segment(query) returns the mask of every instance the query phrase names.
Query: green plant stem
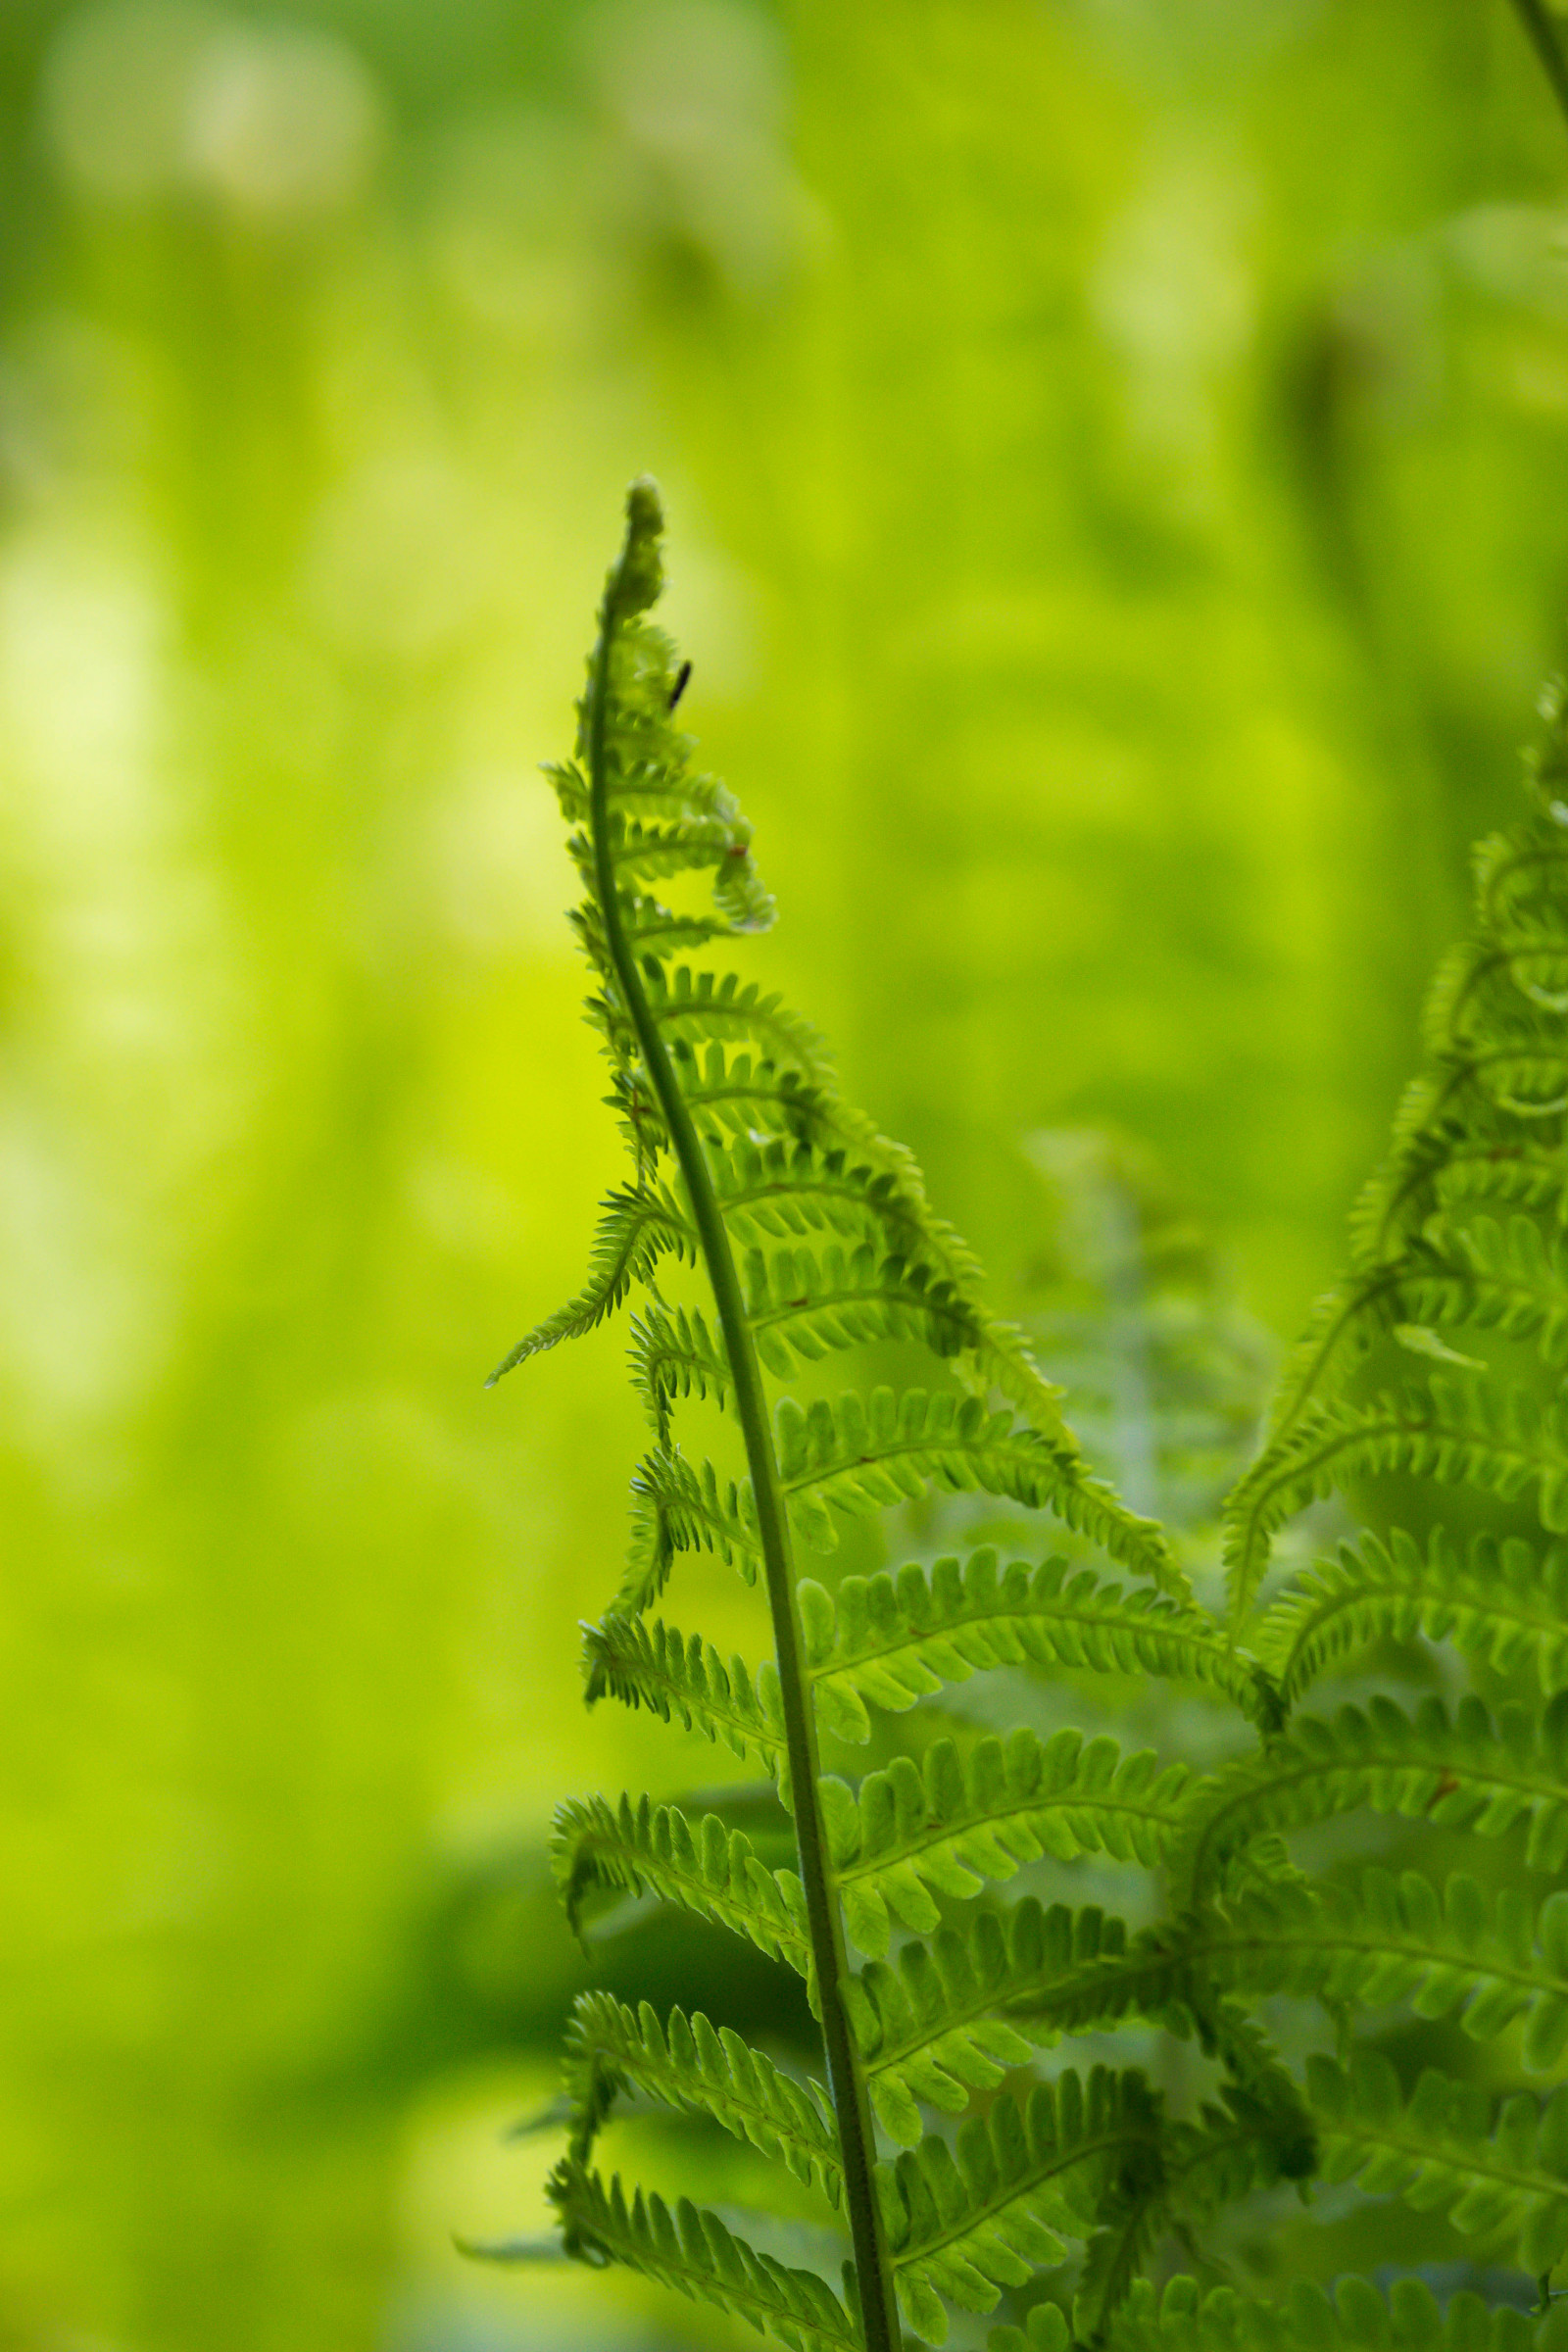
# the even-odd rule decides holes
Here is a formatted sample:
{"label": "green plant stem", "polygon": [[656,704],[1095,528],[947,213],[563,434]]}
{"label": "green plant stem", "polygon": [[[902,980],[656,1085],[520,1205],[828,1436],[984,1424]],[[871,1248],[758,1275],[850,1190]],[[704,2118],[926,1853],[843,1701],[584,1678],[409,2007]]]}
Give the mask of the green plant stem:
{"label": "green plant stem", "polygon": [[826,2059],[844,2167],[845,2202],[859,2291],[861,2326],[866,2352],[900,2352],[901,2332],[873,2171],[874,2143],[869,2106],[842,1991],[848,1970],[840,1908],[832,1881],[817,1789],[818,1767],[815,1731],[806,1677],[789,1532],[763,1384],[729,1242],[704,1152],[625,940],[608,836],[608,779],[605,754],[610,662],[625,558],[623,553],[607,586],[590,681],[589,738],[590,808],[596,882],[609,955],[690,1200],[733,1379],[733,1403],[743,1436],[754,1493],[781,1694],[793,1809]]}
{"label": "green plant stem", "polygon": [[1544,0],[1514,0],[1516,11],[1541,63],[1564,117],[1568,121],[1568,66],[1554,26]]}

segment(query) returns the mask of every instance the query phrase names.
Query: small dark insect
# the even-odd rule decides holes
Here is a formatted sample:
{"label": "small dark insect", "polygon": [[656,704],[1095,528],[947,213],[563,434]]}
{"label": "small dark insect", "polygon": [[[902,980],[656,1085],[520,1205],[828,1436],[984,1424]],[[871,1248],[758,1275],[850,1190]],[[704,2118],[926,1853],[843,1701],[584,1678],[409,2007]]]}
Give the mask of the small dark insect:
{"label": "small dark insect", "polygon": [[672,713],[679,703],[689,681],[692,671],[692,663],[690,660],[685,660],[682,664],[668,698],[667,710]]}

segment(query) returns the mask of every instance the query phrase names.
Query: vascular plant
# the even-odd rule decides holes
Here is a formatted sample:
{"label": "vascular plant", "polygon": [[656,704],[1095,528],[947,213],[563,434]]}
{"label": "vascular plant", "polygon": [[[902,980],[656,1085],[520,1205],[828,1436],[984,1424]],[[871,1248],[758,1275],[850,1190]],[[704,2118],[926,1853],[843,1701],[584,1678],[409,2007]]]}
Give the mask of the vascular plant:
{"label": "vascular plant", "polygon": [[[640,481],[605,592],[572,760],[552,771],[586,895],[574,917],[632,1170],[606,1201],[584,1291],[512,1351],[501,1371],[599,1324],[636,1294],[629,1353],[654,1442],[636,1472],[625,1581],[584,1642],[587,1690],[701,1731],[770,1779],[793,1826],[795,1867],[771,1867],[728,1810],[592,1796],[561,1810],[554,1865],[574,1924],[604,1886],[681,1907],[747,1939],[805,1982],[826,2079],[808,2079],[705,2016],[583,1995],[566,2048],[567,2148],[550,2182],[566,2254],[624,2265],[737,2315],[797,2352],[882,2352],[1011,2300],[992,2346],[1449,2347],[1515,2352],[1537,2324],[1460,2291],[1444,2315],[1420,2277],[1250,2302],[1225,2281],[1233,2208],[1289,2214],[1326,2182],[1406,2202],[1435,2245],[1515,2265],[1557,2345],[1548,2279],[1568,2245],[1568,1549],[1538,1539],[1568,1524],[1568,1409],[1555,1402],[1568,1323],[1568,732],[1555,698],[1525,821],[1479,853],[1476,937],[1438,975],[1424,1068],[1355,1222],[1356,1259],[1284,1381],[1266,1445],[1228,1506],[1229,1623],[1195,1599],[1176,1544],[1093,1474],[1019,1334],[987,1310],[968,1250],[929,1204],[913,1159],[842,1100],[815,1033],[729,965],[731,945],[771,920],[745,819],[720,784],[695,772],[673,710],[686,672],[648,613],[662,588],[660,505]],[[787,2167],[848,2236],[842,2283],[743,2241],[718,2215],[607,2178],[594,2159],[620,2103],[696,2113]],[[1019,1673],[1073,1691],[1166,1680],[1200,1695],[1213,1769],[1065,1728],[993,1731],[952,1714],[954,1686]],[[826,1582],[843,1527],[937,1493],[993,1497],[1012,1542]],[[653,1613],[674,1570],[706,1551],[764,1592],[773,1655],[747,1665]],[[1365,1530],[1254,1614],[1274,1531],[1332,1487],[1351,1494]],[[1382,1691],[1322,1717],[1297,1711],[1311,1686],[1355,1664],[1433,1686],[1412,1709]],[[1064,2039],[1136,2032],[1147,2066],[1063,2066]],[[1125,1873],[1138,1925],[1073,1893],[1087,1861]],[[729,1424],[732,1460],[694,1459],[675,1433],[692,1406]],[[1458,2068],[1395,2065],[1400,2013]],[[1451,1531],[1430,1528],[1421,1481],[1456,1488]],[[875,1384],[829,1394],[821,1367],[844,1351]],[[1436,1876],[1456,1834],[1488,1841],[1481,1864]],[[874,1740],[879,1760],[857,1781],[821,1765]],[[1370,1818],[1352,1853],[1322,1828],[1357,1811]],[[1033,1516],[1054,1519],[1069,1557],[1042,1556]],[[991,1891],[1024,1872],[1039,1887],[1006,1904]],[[1486,2089],[1465,2079],[1464,2049],[1486,2050]]]}

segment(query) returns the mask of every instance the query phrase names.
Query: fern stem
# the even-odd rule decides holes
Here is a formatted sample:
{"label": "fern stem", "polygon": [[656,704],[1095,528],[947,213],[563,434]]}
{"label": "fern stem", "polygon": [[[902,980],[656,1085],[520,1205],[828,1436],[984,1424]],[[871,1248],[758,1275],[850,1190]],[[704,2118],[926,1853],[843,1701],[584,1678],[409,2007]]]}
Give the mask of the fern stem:
{"label": "fern stem", "polygon": [[900,2352],[901,2332],[873,2169],[874,2143],[868,2100],[843,1996],[848,1965],[838,1897],[832,1878],[817,1788],[818,1762],[783,1492],[760,1370],[731,1248],[704,1151],[626,940],[609,836],[606,744],[611,655],[621,609],[635,523],[606,587],[591,673],[588,741],[591,832],[596,885],[608,953],[688,1194],[733,1379],[733,1401],[751,1475],[779,1678],[796,1833],[828,2072],[844,2166],[845,2203],[858,2279],[864,2352]]}

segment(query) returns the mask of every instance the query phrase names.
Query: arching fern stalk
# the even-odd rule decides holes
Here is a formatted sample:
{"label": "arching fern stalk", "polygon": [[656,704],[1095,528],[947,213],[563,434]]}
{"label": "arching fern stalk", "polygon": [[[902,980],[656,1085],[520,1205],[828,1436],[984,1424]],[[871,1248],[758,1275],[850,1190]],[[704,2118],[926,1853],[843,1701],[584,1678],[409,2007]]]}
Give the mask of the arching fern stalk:
{"label": "arching fern stalk", "polygon": [[[1271,1689],[1192,1602],[1164,1538],[1092,1476],[1019,1336],[985,1310],[967,1250],[929,1207],[913,1160],[839,1099],[816,1037],[773,999],[702,957],[771,918],[743,817],[720,785],[693,773],[671,715],[677,659],[645,615],[661,589],[660,504],[647,481],[630,492],[626,543],[608,578],[573,761],[553,772],[587,897],[574,919],[598,984],[590,1005],[609,1056],[634,1176],[606,1202],[586,1289],[514,1351],[500,1370],[597,1324],[638,1290],[630,1353],[656,1442],[635,1476],[632,1549],[622,1592],[587,1639],[588,1688],[697,1727],[769,1773],[794,1816],[799,1871],[768,1870],[740,1832],[645,1799],[567,1804],[557,1828],[557,1870],[570,1913],[604,1884],[649,1892],[731,1929],[805,1977],[825,2048],[827,2089],[802,2084],[709,2020],[586,1996],[570,2030],[570,2146],[550,2186],[568,2252],[629,2265],[730,2309],[793,2347],[892,2352],[904,2322],[940,2342],[949,2299],[977,2310],[1087,2242],[1080,2301],[1085,2329],[1099,2333],[1127,2287],[1154,2221],[1291,2167],[1270,2138],[1269,2063],[1219,2003],[1201,2030],[1239,2082],[1233,2105],[1174,2127],[1137,2070],[1068,2074],[995,2097],[951,2145],[920,2112],[956,2113],[1033,2054],[1007,2004],[1120,1948],[1113,1924],[1028,1902],[958,1930],[947,1914],[1032,1859],[1093,1853],[1151,1867],[1179,1839],[1191,1775],[1072,1733],[936,1742],[851,1785],[818,1769],[818,1725],[850,1740],[946,1684],[1007,1662],[1157,1673],[1207,1685],[1254,1721],[1273,1708]],[[811,2181],[849,2229],[846,2296],[743,2245],[713,2216],[623,2190],[592,2170],[593,2145],[617,2097],[632,2091],[710,2117]],[[1129,1591],[1086,1567],[1004,1565],[993,1552],[825,1589],[796,1575],[796,1544],[831,1548],[838,1520],[934,1490],[979,1490],[1054,1515],[1145,1583]],[[753,1671],[647,1615],[679,1556],[713,1552],[764,1587],[775,1655]],[[892,1340],[922,1345],[933,1360],[929,1386],[799,1404],[766,1387],[833,1351]],[[721,1405],[741,1441],[736,1474],[688,1459],[674,1440],[674,1409],[690,1396]],[[655,890],[694,870],[713,876],[712,904],[698,915],[664,906]],[[676,1304],[655,1278],[681,1261],[706,1279],[706,1299]],[[906,2153],[878,2164],[872,2113]]]}

